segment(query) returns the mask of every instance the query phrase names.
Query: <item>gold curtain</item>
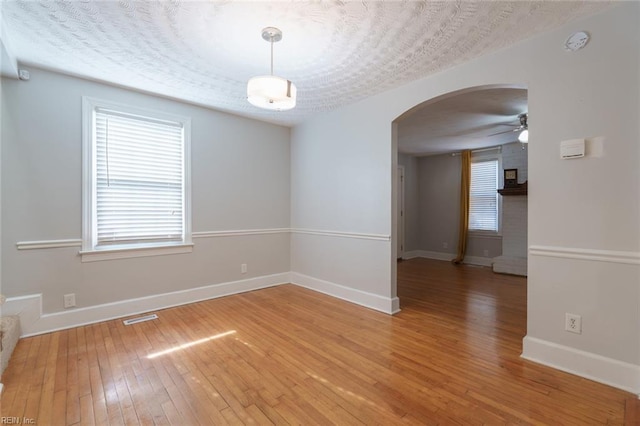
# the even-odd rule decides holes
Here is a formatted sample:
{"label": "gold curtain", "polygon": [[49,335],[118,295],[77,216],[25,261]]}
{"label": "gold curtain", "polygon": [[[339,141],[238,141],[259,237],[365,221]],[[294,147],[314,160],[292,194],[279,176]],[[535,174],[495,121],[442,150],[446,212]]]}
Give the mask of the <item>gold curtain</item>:
{"label": "gold curtain", "polygon": [[468,232],[470,192],[471,170],[471,150],[466,150],[461,153],[461,175],[460,198],[459,238],[458,241],[457,257],[452,262],[456,264],[461,264],[465,256]]}

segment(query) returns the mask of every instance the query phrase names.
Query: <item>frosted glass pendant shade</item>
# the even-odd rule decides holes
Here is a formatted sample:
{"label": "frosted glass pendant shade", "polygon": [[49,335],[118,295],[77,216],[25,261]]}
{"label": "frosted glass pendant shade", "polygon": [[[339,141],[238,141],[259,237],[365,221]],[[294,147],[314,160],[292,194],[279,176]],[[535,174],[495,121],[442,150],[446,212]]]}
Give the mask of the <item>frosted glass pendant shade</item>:
{"label": "frosted glass pendant shade", "polygon": [[524,129],[520,134],[518,137],[518,140],[522,143],[528,143],[528,129]]}
{"label": "frosted glass pendant shade", "polygon": [[294,108],[296,104],[296,96],[297,90],[295,85],[290,81],[280,77],[271,75],[269,76],[259,76],[251,78],[248,82],[247,87],[247,97],[249,102],[253,105],[261,108],[273,110],[288,110]]}

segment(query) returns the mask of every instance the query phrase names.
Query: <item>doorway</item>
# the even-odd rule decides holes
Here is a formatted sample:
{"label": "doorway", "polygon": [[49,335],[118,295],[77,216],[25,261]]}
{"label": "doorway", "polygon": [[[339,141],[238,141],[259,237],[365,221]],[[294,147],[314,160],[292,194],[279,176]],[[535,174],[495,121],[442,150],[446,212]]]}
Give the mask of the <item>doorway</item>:
{"label": "doorway", "polygon": [[405,190],[404,183],[404,175],[405,171],[403,166],[397,166],[397,195],[397,236],[398,234],[397,243],[397,259],[401,261],[404,255],[405,235],[405,221],[404,208],[405,210],[404,199]]}

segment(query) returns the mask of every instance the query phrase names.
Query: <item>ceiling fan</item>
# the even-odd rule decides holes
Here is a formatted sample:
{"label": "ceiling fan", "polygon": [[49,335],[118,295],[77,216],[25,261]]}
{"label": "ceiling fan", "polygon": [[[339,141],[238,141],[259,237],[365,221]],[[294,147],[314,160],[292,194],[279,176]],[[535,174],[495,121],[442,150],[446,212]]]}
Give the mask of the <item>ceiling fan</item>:
{"label": "ceiling fan", "polygon": [[528,113],[522,113],[518,115],[520,125],[513,129],[503,131],[489,135],[490,136],[494,136],[511,132],[521,132],[518,136],[518,140],[523,143],[528,143]]}

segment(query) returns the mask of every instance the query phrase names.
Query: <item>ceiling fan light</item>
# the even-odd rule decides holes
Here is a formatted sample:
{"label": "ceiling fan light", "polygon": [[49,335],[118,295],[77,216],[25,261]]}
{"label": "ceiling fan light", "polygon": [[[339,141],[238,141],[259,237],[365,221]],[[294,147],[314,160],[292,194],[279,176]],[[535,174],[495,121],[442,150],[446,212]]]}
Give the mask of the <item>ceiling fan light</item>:
{"label": "ceiling fan light", "polygon": [[528,143],[528,129],[525,129],[519,134],[518,139],[521,143]]}
{"label": "ceiling fan light", "polygon": [[253,105],[261,108],[280,111],[292,109],[296,106],[296,100],[297,90],[295,85],[289,80],[276,76],[271,75],[267,76],[259,76],[251,78],[248,82],[247,87],[247,99]]}

